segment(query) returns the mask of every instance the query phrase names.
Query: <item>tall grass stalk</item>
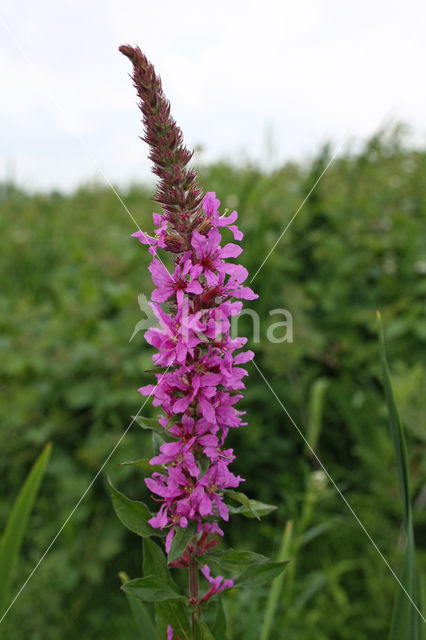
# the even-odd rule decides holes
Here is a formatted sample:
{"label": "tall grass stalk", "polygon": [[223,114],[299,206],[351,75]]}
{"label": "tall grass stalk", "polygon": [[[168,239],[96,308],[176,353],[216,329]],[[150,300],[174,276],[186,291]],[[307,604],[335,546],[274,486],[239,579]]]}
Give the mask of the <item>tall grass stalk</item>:
{"label": "tall grass stalk", "polygon": [[383,325],[380,313],[377,312],[380,355],[382,367],[384,387],[389,419],[390,433],[393,444],[401,495],[403,510],[403,524],[406,536],[406,545],[403,572],[401,581],[404,588],[400,588],[395,602],[389,634],[389,640],[417,640],[419,636],[419,617],[417,609],[417,585],[418,581],[415,554],[415,545],[413,525],[407,450],[404,431],[395,402],[385,348]]}
{"label": "tall grass stalk", "polygon": [[[284,579],[285,573],[282,573],[272,581],[268,597],[265,614],[261,631],[260,640],[268,640],[272,629],[276,612],[278,605]],[[278,554],[277,561],[283,562],[290,559],[290,551],[293,532],[293,521],[287,521],[284,529]]]}

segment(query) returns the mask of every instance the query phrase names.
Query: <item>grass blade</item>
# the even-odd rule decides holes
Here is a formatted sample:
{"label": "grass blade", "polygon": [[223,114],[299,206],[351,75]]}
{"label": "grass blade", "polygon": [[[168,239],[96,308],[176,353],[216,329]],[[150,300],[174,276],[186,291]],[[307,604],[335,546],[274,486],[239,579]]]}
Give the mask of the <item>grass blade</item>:
{"label": "grass blade", "polygon": [[378,322],[380,354],[382,367],[384,388],[389,418],[390,433],[393,443],[400,488],[403,507],[404,525],[407,532],[412,519],[411,508],[411,503],[409,483],[408,460],[404,434],[402,426],[394,399],[389,370],[385,349],[383,326],[380,314],[377,312]]}
{"label": "grass blade", "polygon": [[[279,599],[285,574],[283,572],[272,581],[268,597],[265,614],[261,631],[260,640],[267,640],[269,639]],[[293,521],[287,521],[282,538],[280,549],[278,554],[277,561],[282,562],[288,560],[293,528]]]}
{"label": "grass blade", "polygon": [[14,571],[25,532],[29,516],[31,511],[43,476],[50,456],[51,449],[51,445],[47,444],[34,464],[21,489],[16,499],[11,511],[3,534],[0,543],[0,574],[1,578],[0,587],[0,618],[6,608],[7,601],[9,596]]}
{"label": "grass blade", "polygon": [[390,432],[393,444],[398,476],[403,509],[403,520],[407,541],[405,553],[403,573],[401,580],[404,590],[400,588],[395,602],[389,634],[389,640],[418,640],[419,618],[416,608],[417,604],[417,575],[415,557],[415,546],[412,519],[412,513],[408,464],[408,459],[404,431],[395,402],[392,387],[389,369],[386,356],[383,326],[380,313],[377,312],[380,355],[383,375],[383,381],[388,412]]}
{"label": "grass blade", "polygon": [[311,457],[312,455],[312,449],[317,452],[319,438],[322,428],[325,400],[326,392],[330,384],[328,378],[317,378],[314,382],[311,388],[309,402],[309,416],[307,434],[307,440],[310,446],[310,447],[305,443],[305,454]]}

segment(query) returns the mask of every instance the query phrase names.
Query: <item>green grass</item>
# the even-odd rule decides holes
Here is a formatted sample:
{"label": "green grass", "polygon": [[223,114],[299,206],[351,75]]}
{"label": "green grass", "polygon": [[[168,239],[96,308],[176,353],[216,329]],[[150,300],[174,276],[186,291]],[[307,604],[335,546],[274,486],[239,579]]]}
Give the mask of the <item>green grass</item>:
{"label": "green grass", "polygon": [[[424,576],[426,561],[426,517],[424,508],[426,416],[426,327],[425,306],[426,284],[424,246],[426,207],[425,189],[426,151],[405,149],[398,134],[386,132],[371,139],[359,153],[342,156],[332,165],[252,284],[260,298],[251,304],[261,317],[261,342],[249,345],[256,353],[256,361],[305,435],[312,440],[321,459],[398,575],[403,574],[404,552],[398,474],[383,395],[376,332],[376,309],[381,309],[396,401],[405,430],[418,573]],[[135,227],[110,189],[86,186],[71,194],[29,194],[11,185],[0,186],[1,275],[0,306],[0,360],[1,472],[0,529],[35,457],[47,441],[53,442],[53,453],[22,548],[16,583],[24,581],[142,403],[136,389],[150,381],[151,352],[140,333],[129,343],[135,325],[141,318],[136,295],[151,292],[147,251],[130,236]],[[113,640],[134,634],[134,624],[120,589],[119,571],[139,575],[140,549],[136,537],[125,531],[113,513],[105,480],[97,481],[6,618],[3,633],[12,640],[98,639]],[[317,496],[292,569],[284,578],[292,577],[291,596],[275,600],[270,637],[297,640],[381,640],[387,637],[397,584],[334,490],[326,486]],[[238,457],[233,470],[246,478],[245,493],[280,508],[261,522],[235,519],[225,530],[227,544],[277,557],[284,527],[291,520],[299,531],[310,476],[317,470],[302,441],[254,368],[250,366],[245,401],[249,425],[230,436]],[[253,275],[331,157],[324,148],[311,163],[289,164],[267,175],[253,167],[234,167],[223,164],[202,168],[201,177],[206,190],[216,191],[224,206],[238,209],[244,235],[242,261]],[[150,436],[134,425],[105,469],[116,486],[132,499],[149,500],[137,468],[118,464],[150,455]],[[258,640],[269,593],[266,587],[253,594],[231,593],[226,603],[230,640]],[[275,345],[265,339],[272,309],[286,307],[294,318],[294,343]],[[123,199],[143,229],[152,230],[150,191],[135,185],[122,191]],[[240,332],[250,334],[250,318],[242,318]]]}

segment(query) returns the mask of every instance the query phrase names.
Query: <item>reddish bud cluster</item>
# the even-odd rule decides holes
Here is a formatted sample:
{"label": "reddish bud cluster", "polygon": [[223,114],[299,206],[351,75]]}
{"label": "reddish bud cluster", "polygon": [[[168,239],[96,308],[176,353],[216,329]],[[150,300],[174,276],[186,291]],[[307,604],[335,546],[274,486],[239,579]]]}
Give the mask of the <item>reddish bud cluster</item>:
{"label": "reddish bud cluster", "polygon": [[204,215],[201,209],[203,195],[202,190],[197,182],[197,173],[186,167],[194,154],[184,146],[182,132],[170,114],[170,104],[163,92],[161,80],[156,74],[153,66],[139,48],[123,45],[118,49],[133,63],[133,73],[132,78],[140,100],[139,106],[142,112],[145,135],[143,139],[150,147],[149,156],[154,165],[152,170],[161,179],[154,199],[162,206],[166,217],[178,237],[171,239],[168,250],[178,254],[187,248],[189,233],[203,221]]}

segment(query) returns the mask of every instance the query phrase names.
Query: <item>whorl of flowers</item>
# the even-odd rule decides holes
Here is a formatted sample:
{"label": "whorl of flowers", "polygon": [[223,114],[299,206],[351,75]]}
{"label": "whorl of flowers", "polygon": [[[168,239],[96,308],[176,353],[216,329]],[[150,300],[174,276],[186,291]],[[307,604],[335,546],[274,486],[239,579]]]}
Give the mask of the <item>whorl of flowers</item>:
{"label": "whorl of flowers", "polygon": [[[153,405],[162,408],[163,415],[159,420],[169,441],[162,445],[158,454],[149,462],[162,467],[144,482],[161,505],[157,513],[149,522],[153,528],[169,528],[165,546],[168,553],[178,526],[185,529],[191,521],[196,522],[198,549],[208,548],[207,538],[213,534],[223,534],[217,520],[228,520],[229,514],[223,495],[224,490],[237,487],[242,480],[228,469],[235,457],[233,451],[224,444],[230,428],[236,428],[243,424],[243,413],[235,407],[244,388],[243,379],[247,372],[241,366],[255,355],[250,351],[241,351],[247,339],[230,337],[230,318],[240,313],[243,299],[250,300],[258,296],[243,284],[249,274],[244,267],[229,261],[238,257],[243,249],[233,242],[222,245],[221,229],[229,229],[236,241],[244,236],[235,224],[238,215],[235,211],[228,216],[219,215],[219,202],[214,193],[207,193],[202,200],[195,173],[185,168],[192,154],[183,146],[181,133],[170,115],[169,105],[162,92],[161,83],[154,70],[140,50],[127,46],[119,48],[134,64],[133,80],[140,96],[146,135],[144,139],[150,144],[154,170],[161,179],[161,186],[156,198],[164,210],[164,215],[154,214],[155,238],[139,231],[132,235],[148,246],[153,258],[149,268],[155,287],[152,297],[152,306],[162,328],[150,328],[144,338],[157,349],[152,361],[159,367],[156,386],[151,384],[138,389],[142,395],[153,395]],[[159,249],[173,253],[174,271],[170,274],[159,258]],[[205,571],[214,593],[230,584],[220,586],[212,580],[206,566]],[[185,554],[178,562],[177,566],[185,566]]]}

